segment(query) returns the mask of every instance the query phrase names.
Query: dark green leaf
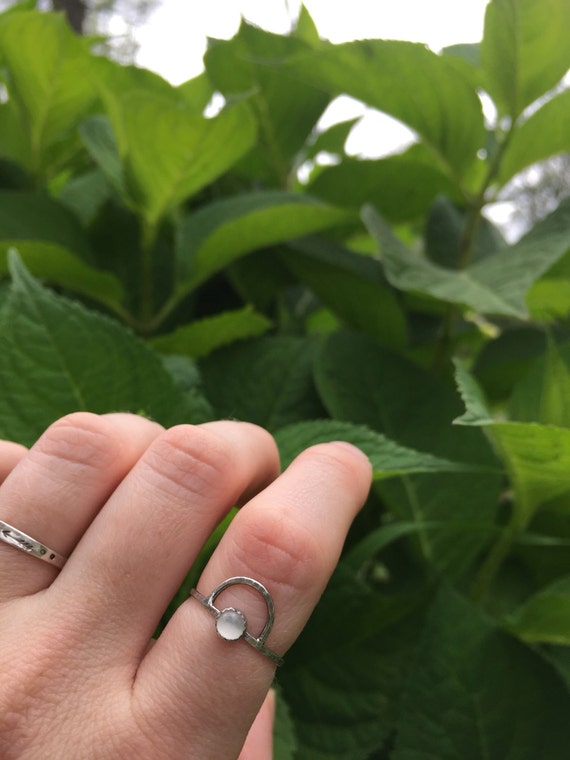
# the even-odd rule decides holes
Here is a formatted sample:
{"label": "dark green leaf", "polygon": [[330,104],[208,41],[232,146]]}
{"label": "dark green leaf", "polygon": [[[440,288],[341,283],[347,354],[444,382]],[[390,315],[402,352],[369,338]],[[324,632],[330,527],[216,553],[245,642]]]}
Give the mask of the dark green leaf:
{"label": "dark green leaf", "polygon": [[499,630],[475,608],[454,592],[444,588],[440,592],[429,614],[418,651],[414,668],[401,704],[394,760],[537,760],[565,760],[570,737],[567,718],[570,707],[568,693],[551,669],[535,654]]}
{"label": "dark green leaf", "polygon": [[566,577],[558,580],[531,597],[525,604],[508,617],[506,624],[509,630],[526,642],[570,645],[570,578]]}
{"label": "dark green leaf", "polygon": [[205,392],[219,417],[235,418],[256,423],[270,430],[275,430],[297,421],[321,417],[323,411],[313,386],[312,374],[315,348],[315,341],[290,337],[278,337],[260,339],[222,349],[201,361],[200,365],[203,375]]}
{"label": "dark green leaf", "polygon": [[570,395],[570,368],[568,364],[570,353],[568,346],[560,347],[552,340],[548,340],[546,356],[538,360],[533,368],[527,375],[523,376],[515,388],[509,407],[510,417],[518,421],[529,422],[536,422],[570,428],[570,408],[568,402]]}
{"label": "dark green leaf", "polygon": [[88,311],[78,304],[57,296],[41,287],[25,270],[14,254],[11,258],[12,287],[0,313],[0,436],[31,445],[46,427],[62,415],[79,410],[101,413],[115,411],[141,412],[167,425],[188,420],[183,396],[179,393],[157,357],[147,346],[114,321]]}

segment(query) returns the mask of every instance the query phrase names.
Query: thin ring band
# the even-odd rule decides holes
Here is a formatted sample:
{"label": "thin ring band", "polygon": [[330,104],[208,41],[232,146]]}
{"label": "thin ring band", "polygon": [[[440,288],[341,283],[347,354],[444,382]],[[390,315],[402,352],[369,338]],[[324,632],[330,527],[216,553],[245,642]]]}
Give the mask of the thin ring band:
{"label": "thin ring band", "polygon": [[59,569],[63,568],[68,559],[63,556],[32,537],[9,524],[0,520],[0,540],[9,545],[41,560]]}
{"label": "thin ring band", "polygon": [[[190,595],[199,601],[215,618],[216,631],[224,640],[233,641],[242,639],[255,649],[266,656],[278,666],[283,664],[283,659],[264,644],[270,632],[274,621],[274,606],[272,597],[264,585],[254,579],[242,576],[237,576],[228,579],[219,584],[207,598],[195,589],[191,589]],[[247,631],[247,620],[245,615],[238,609],[231,607],[220,610],[214,605],[215,598],[227,588],[233,585],[246,585],[252,587],[261,594],[266,604],[268,618],[262,631],[257,638]]]}

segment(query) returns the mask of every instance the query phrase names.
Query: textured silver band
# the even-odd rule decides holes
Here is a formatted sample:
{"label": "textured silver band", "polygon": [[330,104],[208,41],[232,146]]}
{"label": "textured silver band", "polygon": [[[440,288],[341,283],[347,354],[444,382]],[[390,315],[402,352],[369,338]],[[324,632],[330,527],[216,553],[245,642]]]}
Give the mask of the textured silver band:
{"label": "textured silver band", "polygon": [[[274,620],[274,605],[271,595],[264,585],[254,579],[242,576],[235,576],[224,581],[216,587],[208,597],[204,596],[194,588],[189,594],[199,601],[216,619],[216,629],[219,635],[226,640],[231,641],[242,639],[258,651],[266,656],[279,666],[283,664],[283,658],[278,655],[266,646],[265,642],[271,630]],[[246,585],[253,588],[260,593],[266,604],[268,617],[262,632],[256,637],[247,631],[247,620],[243,612],[232,607],[221,610],[214,605],[217,596],[229,587],[234,585]]]}
{"label": "textured silver band", "polygon": [[0,540],[9,545],[41,560],[57,568],[61,569],[66,564],[67,559],[61,555],[35,539],[11,525],[5,522],[0,520]]}

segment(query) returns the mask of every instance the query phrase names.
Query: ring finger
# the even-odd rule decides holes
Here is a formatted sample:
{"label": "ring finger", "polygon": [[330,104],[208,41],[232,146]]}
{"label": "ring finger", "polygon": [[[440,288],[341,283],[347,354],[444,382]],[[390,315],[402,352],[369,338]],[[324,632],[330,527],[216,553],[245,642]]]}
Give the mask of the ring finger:
{"label": "ring finger", "polygon": [[[163,429],[160,425],[134,415],[118,414],[100,416],[86,413],[75,413],[57,421],[45,432],[34,446],[20,458],[22,452],[11,449],[8,465],[19,459],[0,488],[0,520],[33,537],[64,556],[70,553],[102,505],[152,441]],[[18,550],[4,542],[0,542],[0,601],[34,593],[49,585],[57,575],[57,569]]]}

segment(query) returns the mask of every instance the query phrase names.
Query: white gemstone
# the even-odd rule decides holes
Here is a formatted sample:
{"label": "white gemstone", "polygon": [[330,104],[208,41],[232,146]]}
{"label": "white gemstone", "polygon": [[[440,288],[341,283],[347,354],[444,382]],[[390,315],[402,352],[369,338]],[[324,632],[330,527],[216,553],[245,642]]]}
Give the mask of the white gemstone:
{"label": "white gemstone", "polygon": [[246,629],[247,624],[244,615],[240,612],[232,608],[225,608],[216,619],[216,628],[219,635],[224,639],[232,641],[241,638]]}

